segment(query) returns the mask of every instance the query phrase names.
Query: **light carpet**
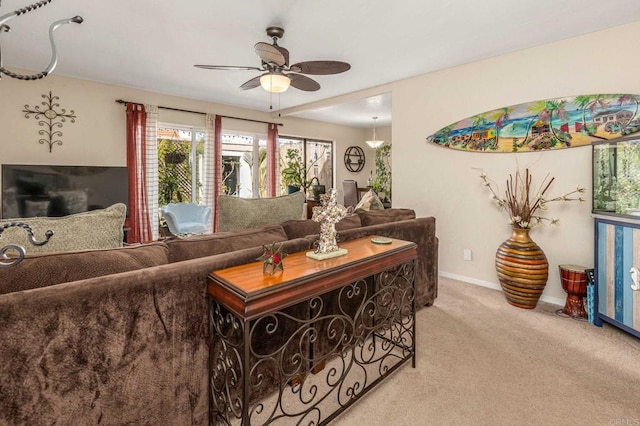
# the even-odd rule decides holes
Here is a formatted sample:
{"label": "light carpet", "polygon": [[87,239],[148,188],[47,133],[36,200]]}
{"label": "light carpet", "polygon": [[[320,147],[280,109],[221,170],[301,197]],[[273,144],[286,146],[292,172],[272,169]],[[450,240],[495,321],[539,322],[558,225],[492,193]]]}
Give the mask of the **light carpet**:
{"label": "light carpet", "polygon": [[438,297],[433,307],[421,309],[417,315],[417,367],[406,364],[337,418],[332,424],[341,425],[626,425],[640,425],[640,339],[607,324],[600,328],[588,323],[557,315],[559,306],[540,302],[534,311],[510,306],[500,291],[494,290],[440,277]]}

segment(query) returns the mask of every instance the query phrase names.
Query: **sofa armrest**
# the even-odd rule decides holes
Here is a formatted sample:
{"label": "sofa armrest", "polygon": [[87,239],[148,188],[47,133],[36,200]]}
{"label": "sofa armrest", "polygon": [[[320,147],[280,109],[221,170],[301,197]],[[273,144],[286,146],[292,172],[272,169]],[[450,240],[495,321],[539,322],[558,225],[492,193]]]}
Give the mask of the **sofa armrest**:
{"label": "sofa armrest", "polygon": [[437,297],[438,275],[438,248],[439,242],[436,236],[436,221],[434,217],[425,217],[356,228],[338,232],[338,241],[345,241],[370,235],[375,235],[415,242],[418,246],[418,256],[416,268],[416,287],[417,291],[416,300],[418,306],[431,306]]}

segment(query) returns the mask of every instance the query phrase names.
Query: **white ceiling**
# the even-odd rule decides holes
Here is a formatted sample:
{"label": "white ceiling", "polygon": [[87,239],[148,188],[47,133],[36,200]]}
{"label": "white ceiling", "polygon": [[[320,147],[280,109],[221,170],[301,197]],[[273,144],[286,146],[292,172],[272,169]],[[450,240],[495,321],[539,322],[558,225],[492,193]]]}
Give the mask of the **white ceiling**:
{"label": "white ceiling", "polygon": [[[48,25],[55,20],[80,15],[86,20],[82,25],[71,24],[60,28],[55,35],[60,56],[56,74],[207,101],[266,111],[272,102],[275,109],[301,109],[294,115],[325,121],[372,128],[372,116],[379,116],[378,126],[388,125],[391,120],[391,96],[386,95],[327,106],[324,100],[378,86],[409,77],[635,21],[640,20],[640,0],[405,0],[392,2],[388,0],[251,0],[229,1],[195,0],[184,1],[130,0],[54,0],[51,4],[9,21],[12,31],[2,34],[2,55],[5,66],[41,70],[49,63]],[[303,92],[292,88],[280,96],[271,96],[260,88],[244,91],[237,88],[244,82],[258,75],[258,71],[214,71],[194,68],[193,64],[259,66],[260,62],[252,47],[257,41],[270,42],[264,28],[274,25],[284,27],[285,33],[279,44],[289,49],[292,63],[310,60],[339,60],[352,64],[352,70],[339,75],[313,76],[322,86],[318,92]],[[0,16],[27,5],[29,0],[1,0]]]}

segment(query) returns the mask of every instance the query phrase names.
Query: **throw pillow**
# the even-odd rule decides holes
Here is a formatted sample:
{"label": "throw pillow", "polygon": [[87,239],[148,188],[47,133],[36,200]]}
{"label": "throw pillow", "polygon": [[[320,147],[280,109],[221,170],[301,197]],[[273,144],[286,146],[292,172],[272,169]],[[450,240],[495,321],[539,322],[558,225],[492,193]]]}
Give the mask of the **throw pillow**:
{"label": "throw pillow", "polygon": [[35,238],[39,241],[44,240],[46,230],[52,230],[54,234],[46,245],[40,246],[33,246],[28,240],[26,232],[22,228],[14,227],[6,229],[0,236],[0,247],[10,244],[16,244],[24,247],[27,253],[37,253],[60,252],[120,248],[123,243],[123,229],[126,213],[126,205],[119,203],[105,209],[95,210],[62,217],[45,217],[25,218],[0,221],[0,225],[15,221],[20,221],[28,224],[34,232]]}
{"label": "throw pillow", "polygon": [[6,268],[0,268],[0,294],[4,294],[28,289],[44,287],[61,283],[85,279],[161,265],[168,264],[168,248],[166,244],[159,242],[116,249],[102,250],[92,250],[75,252],[28,254],[23,261],[14,267]]}
{"label": "throw pillow", "polygon": [[268,198],[248,199],[225,195],[220,195],[217,200],[218,204],[218,230],[220,232],[259,227],[265,225],[281,223],[288,220],[301,219],[303,214],[303,208],[305,197],[302,192],[297,192],[293,194],[277,197]]}
{"label": "throw pillow", "polygon": [[384,210],[384,205],[373,190],[373,188],[363,195],[359,203],[356,205],[355,210],[359,209],[368,210]]}

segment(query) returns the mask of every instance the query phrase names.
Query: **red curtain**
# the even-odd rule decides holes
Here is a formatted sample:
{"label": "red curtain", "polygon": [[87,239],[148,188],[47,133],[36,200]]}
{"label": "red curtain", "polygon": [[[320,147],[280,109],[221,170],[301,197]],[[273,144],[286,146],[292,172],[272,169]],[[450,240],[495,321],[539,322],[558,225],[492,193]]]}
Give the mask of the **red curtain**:
{"label": "red curtain", "polygon": [[148,209],[146,181],[146,112],[143,104],[127,103],[127,121],[126,125],[127,161],[129,180],[129,216],[126,224],[129,229],[127,233],[127,243],[133,243],[152,241],[151,228]]}
{"label": "red curtain", "polygon": [[222,188],[222,125],[221,123],[222,117],[216,114],[215,119],[214,154],[215,155],[214,166],[214,232],[218,232],[218,213],[219,209],[217,199],[221,192]]}
{"label": "red curtain", "polygon": [[270,198],[276,196],[276,184],[277,182],[276,175],[278,167],[278,152],[277,148],[278,134],[278,125],[274,123],[268,123],[267,150],[267,194]]}

